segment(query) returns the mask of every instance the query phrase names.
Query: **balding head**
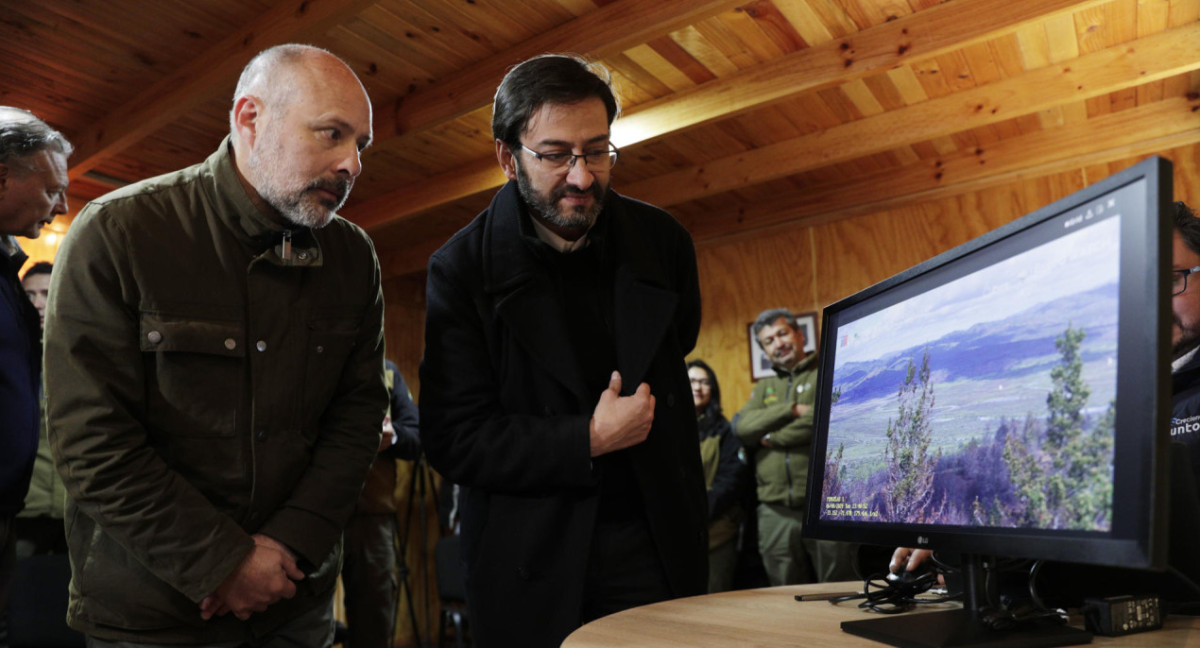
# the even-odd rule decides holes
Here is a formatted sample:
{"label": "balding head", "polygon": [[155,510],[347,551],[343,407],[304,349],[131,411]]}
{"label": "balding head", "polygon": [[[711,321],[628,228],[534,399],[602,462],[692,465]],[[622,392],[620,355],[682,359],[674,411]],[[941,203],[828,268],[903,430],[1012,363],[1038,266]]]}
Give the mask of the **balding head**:
{"label": "balding head", "polygon": [[311,75],[327,75],[356,89],[366,99],[366,90],[352,70],[342,59],[322,48],[300,44],[284,44],[264,50],[255,56],[242,71],[235,89],[230,116],[231,132],[235,134],[234,113],[239,99],[248,96],[255,96],[272,108],[286,112],[301,90],[296,82],[307,82]]}
{"label": "balding head", "polygon": [[261,52],[246,66],[238,83],[231,112],[231,132],[238,171],[265,203],[293,222],[303,226],[320,227],[328,223],[333,213],[344,201],[361,168],[358,153],[372,141],[371,106],[363,85],[345,62],[325,50],[305,45],[282,45]]}

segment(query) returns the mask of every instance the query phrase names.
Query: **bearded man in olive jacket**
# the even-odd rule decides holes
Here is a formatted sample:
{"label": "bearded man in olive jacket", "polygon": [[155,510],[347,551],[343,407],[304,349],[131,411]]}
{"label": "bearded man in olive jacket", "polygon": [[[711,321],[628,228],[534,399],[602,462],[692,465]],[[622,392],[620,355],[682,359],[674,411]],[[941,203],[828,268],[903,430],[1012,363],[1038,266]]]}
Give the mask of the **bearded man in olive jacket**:
{"label": "bearded man in olive jacket", "polygon": [[383,376],[382,301],[378,263],[365,232],[335,215],[360,170],[359,153],[371,140],[371,105],[359,80],[341,60],[318,48],[286,44],[260,53],[242,72],[231,113],[231,135],[204,163],[107,194],[87,206],[69,229],[52,282],[45,351],[50,444],[70,497],[66,524],[72,567],[68,621],[97,647],[161,644],[256,646],[278,639],[287,645],[324,646],[332,639],[331,598],[339,565],[341,534],[379,443],[388,399]]}
{"label": "bearded man in olive jacket", "polygon": [[425,357],[422,364],[421,440],[431,464],[450,481],[462,485],[462,552],[472,635],[478,646],[556,646],[579,624],[618,610],[673,597],[705,593],[707,582],[706,496],[684,358],[696,341],[701,317],[693,243],[686,231],[665,212],[610,191],[609,173],[617,155],[608,140],[617,105],[606,82],[579,59],[547,55],[520,64],[507,75],[496,95],[493,129],[499,163],[510,179],[484,212],[432,256],[429,266]]}

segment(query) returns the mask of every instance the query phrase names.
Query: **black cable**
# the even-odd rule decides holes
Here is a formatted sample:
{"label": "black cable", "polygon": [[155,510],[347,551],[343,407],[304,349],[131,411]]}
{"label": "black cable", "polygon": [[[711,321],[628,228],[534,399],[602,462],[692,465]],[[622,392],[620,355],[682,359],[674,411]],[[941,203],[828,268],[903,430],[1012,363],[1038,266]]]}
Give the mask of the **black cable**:
{"label": "black cable", "polygon": [[864,581],[862,593],[830,599],[831,604],[863,599],[857,607],[883,614],[895,614],[911,610],[917,605],[941,603],[959,598],[955,596],[931,598],[916,598],[937,584],[937,572],[930,570],[915,576],[902,577],[889,579],[880,573],[873,574]]}

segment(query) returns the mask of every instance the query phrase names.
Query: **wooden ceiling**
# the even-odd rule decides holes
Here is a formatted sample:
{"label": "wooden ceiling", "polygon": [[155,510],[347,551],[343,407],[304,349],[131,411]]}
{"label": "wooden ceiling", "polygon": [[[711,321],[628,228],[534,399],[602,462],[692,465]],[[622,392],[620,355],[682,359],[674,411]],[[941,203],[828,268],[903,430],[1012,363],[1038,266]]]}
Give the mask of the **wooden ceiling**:
{"label": "wooden ceiling", "polygon": [[0,104],[26,106],[65,132],[78,147],[71,161],[72,195],[77,204],[126,183],[193,164],[207,156],[226,133],[230,98],[239,71],[256,51],[281,42],[307,42],[328,48],[348,61],[365,83],[375,106],[376,142],[363,157],[364,170],[342,215],[364,226],[375,239],[386,277],[421,272],[433,250],[482,209],[502,181],[490,135],[490,98],[508,66],[543,51],[575,52],[603,62],[612,72],[625,114],[614,127],[614,140],[623,151],[612,182],[620,192],[669,208],[703,246],[796,223],[831,220],[922,199],[1200,142],[1200,0],[479,0],[198,0],[190,2],[131,0],[7,0],[0,21]]}

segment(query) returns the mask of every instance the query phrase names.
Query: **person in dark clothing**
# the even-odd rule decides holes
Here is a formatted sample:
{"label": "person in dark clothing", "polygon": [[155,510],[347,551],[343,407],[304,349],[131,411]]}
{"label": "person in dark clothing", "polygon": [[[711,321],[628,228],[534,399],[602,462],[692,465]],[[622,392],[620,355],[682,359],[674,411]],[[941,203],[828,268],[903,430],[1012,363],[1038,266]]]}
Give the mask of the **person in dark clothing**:
{"label": "person in dark clothing", "polygon": [[556,646],[581,623],[633,606],[707,591],[706,499],[684,357],[694,347],[700,324],[698,276],[692,240],[684,228],[663,210],[619,195],[610,188],[610,171],[619,154],[609,139],[617,106],[608,81],[584,60],[551,54],[531,59],[512,68],[496,92],[492,125],[498,160],[510,182],[497,193],[490,206],[429,259],[425,355],[421,367],[421,438],[431,465],[450,481],[462,485],[462,558],[473,639],[477,646]]}
{"label": "person in dark clothing", "polygon": [[1185,203],[1176,201],[1174,210],[1172,310],[1173,314],[1172,337],[1172,411],[1171,434],[1172,441],[1187,444],[1191,452],[1193,470],[1200,481],[1200,273],[1200,258],[1200,221]]}
{"label": "person in dark clothing", "polygon": [[697,413],[700,450],[708,496],[709,544],[709,593],[731,590],[738,561],[738,542],[739,528],[747,515],[741,504],[748,481],[748,468],[739,456],[741,446],[722,410],[719,383],[714,372],[703,360],[692,360],[687,364],[694,405]]}
{"label": "person in dark clothing", "polygon": [[392,360],[385,360],[385,378],[390,394],[389,409],[383,423],[383,436],[379,451],[344,533],[344,551],[342,573],[348,644],[354,648],[388,648],[393,645],[398,589],[395,540],[397,528],[395,492],[397,485],[396,460],[414,461],[420,456],[419,413],[403,376]]}
{"label": "person in dark clothing", "polygon": [[[64,528],[65,492],[62,480],[54,466],[44,420],[45,408],[44,389],[39,392],[41,426],[35,462],[24,508],[13,523],[17,539],[17,560],[31,555],[66,554],[67,550]],[[39,262],[31,265],[22,276],[22,287],[41,318],[43,324],[53,266],[50,262]]]}
{"label": "person in dark clothing", "polygon": [[59,133],[27,111],[0,105],[0,610],[6,609],[15,556],[14,518],[23,508],[38,445],[40,410],[39,404],[41,353],[39,316],[18,278],[18,272],[28,258],[17,243],[14,237],[38,238],[42,227],[50,223],[56,215],[67,213],[67,158],[73,150],[71,144]]}

